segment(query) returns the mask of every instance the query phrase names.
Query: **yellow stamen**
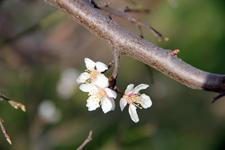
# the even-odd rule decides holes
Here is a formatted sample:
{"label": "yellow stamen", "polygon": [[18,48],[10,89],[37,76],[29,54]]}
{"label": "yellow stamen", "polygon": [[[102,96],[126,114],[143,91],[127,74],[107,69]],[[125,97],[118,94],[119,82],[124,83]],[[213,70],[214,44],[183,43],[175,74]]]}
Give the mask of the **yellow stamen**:
{"label": "yellow stamen", "polygon": [[101,98],[107,95],[106,94],[106,93],[104,89],[99,88],[98,93],[99,97],[101,97]]}
{"label": "yellow stamen", "polygon": [[98,71],[94,70],[93,69],[90,73],[90,77],[92,81],[93,80],[96,79],[96,78],[99,73]]}
{"label": "yellow stamen", "polygon": [[93,96],[95,96],[95,100],[98,102],[99,102],[103,99],[102,98],[106,96],[106,93],[104,89],[100,88],[99,87],[98,92]]}
{"label": "yellow stamen", "polygon": [[141,109],[142,109],[141,102],[140,104],[140,99],[139,95],[135,94],[126,94],[128,95],[124,95],[123,98],[125,98],[127,100],[128,104],[132,104]]}
{"label": "yellow stamen", "polygon": [[137,102],[139,98],[137,95],[125,95],[124,97],[127,101],[129,104]]}

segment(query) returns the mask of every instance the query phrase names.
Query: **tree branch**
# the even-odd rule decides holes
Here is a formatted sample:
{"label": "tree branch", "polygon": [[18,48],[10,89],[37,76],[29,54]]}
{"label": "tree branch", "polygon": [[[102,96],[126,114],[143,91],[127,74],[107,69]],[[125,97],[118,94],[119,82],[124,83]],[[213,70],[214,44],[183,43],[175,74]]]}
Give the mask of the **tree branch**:
{"label": "tree branch", "polygon": [[118,23],[111,19],[106,15],[102,14],[100,10],[93,7],[93,5],[87,0],[45,0],[66,13],[87,29],[98,37],[102,38],[114,48],[118,50],[121,54],[129,56],[142,62],[158,70],[173,79],[191,88],[196,89],[200,89],[217,92],[221,93],[225,91],[225,75],[222,75],[210,73],[200,70],[184,62],[177,57],[170,55],[168,50],[159,47],[150,42],[145,40],[121,27]]}
{"label": "tree branch", "polygon": [[117,77],[119,66],[120,53],[117,49],[113,49],[113,63],[114,65],[112,75],[112,76],[115,80]]}
{"label": "tree branch", "polygon": [[3,123],[4,123],[3,119],[1,117],[0,119],[0,127],[3,134],[8,143],[11,145],[12,143],[11,139],[5,128]]}
{"label": "tree branch", "polygon": [[[124,11],[124,12],[116,10],[108,6],[103,6],[105,7],[97,7],[107,12],[111,15],[115,15],[116,16],[124,19],[134,24],[141,29],[142,28],[144,28],[151,32],[156,38],[158,38],[159,41],[168,41],[168,38],[163,36],[162,34],[149,24],[148,25],[145,21],[144,23],[135,18]],[[96,7],[96,4],[95,5]]]}
{"label": "tree branch", "polygon": [[83,143],[75,150],[82,150],[92,139],[92,130],[90,130],[89,133],[88,137],[83,141]]}

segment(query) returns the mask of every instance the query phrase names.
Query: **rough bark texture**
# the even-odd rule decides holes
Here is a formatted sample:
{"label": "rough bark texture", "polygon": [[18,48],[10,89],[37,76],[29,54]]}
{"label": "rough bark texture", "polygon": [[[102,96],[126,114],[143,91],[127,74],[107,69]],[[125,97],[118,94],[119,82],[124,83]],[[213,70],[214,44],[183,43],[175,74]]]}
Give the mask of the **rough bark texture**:
{"label": "rough bark texture", "polygon": [[210,73],[200,70],[186,63],[180,59],[175,56],[170,55],[168,49],[164,49],[157,46],[150,42],[145,40],[134,34],[128,31],[113,20],[109,16],[102,14],[100,10],[96,8],[87,0],[45,0],[49,3],[61,10],[62,10],[70,16],[77,22],[84,27],[94,34],[98,37],[105,40],[108,44],[117,49],[122,55],[126,55],[138,60],[158,70],[173,79],[191,88],[196,89],[200,89],[217,92],[221,93],[221,92],[225,91],[225,75],[222,75]]}

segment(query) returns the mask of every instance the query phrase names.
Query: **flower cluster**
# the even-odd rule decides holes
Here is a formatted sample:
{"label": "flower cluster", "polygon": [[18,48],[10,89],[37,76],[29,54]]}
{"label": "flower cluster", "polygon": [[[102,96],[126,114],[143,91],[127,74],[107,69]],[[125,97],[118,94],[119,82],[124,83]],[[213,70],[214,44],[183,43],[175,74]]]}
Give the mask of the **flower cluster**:
{"label": "flower cluster", "polygon": [[113,90],[109,88],[109,83],[108,78],[102,73],[105,72],[108,68],[108,66],[101,62],[95,62],[88,58],[86,58],[84,59],[86,67],[87,68],[85,72],[80,75],[77,80],[78,83],[82,85],[80,85],[80,90],[84,92],[88,92],[89,98],[88,97],[87,102],[86,106],[87,106],[89,111],[91,111],[96,110],[100,105],[104,113],[106,113],[110,111],[115,109],[115,104],[114,99],[116,99],[117,95],[117,93]]}
{"label": "flower cluster", "polygon": [[[100,107],[101,107],[103,112],[106,113],[115,109],[115,100],[117,97],[117,92],[109,87],[109,80],[104,74],[104,72],[108,70],[108,66],[105,64],[101,62],[95,62],[89,58],[85,58],[84,61],[86,66],[86,70],[78,77],[77,82],[80,86],[80,90],[84,92],[87,92],[89,96],[87,100],[87,104],[86,105],[89,111],[91,111],[95,110]],[[140,94],[139,91],[142,90],[147,89],[149,86],[146,84],[141,84],[135,87],[134,88],[134,84],[129,84],[131,85],[128,85],[121,99],[120,100],[120,107],[122,112],[128,103],[129,105],[128,111],[131,118],[135,123],[139,121],[139,118],[136,109],[138,108],[142,109],[142,108],[146,109],[151,107],[152,103],[152,102],[149,96],[145,94]]]}

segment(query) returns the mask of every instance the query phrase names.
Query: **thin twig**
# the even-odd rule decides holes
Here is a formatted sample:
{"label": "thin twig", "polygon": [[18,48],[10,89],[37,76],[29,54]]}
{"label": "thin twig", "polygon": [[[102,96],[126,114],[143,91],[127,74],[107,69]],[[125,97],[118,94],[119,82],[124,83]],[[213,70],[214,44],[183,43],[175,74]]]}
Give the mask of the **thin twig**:
{"label": "thin twig", "polygon": [[6,45],[15,41],[22,37],[23,37],[23,36],[36,31],[39,29],[40,29],[40,28],[39,24],[35,24],[29,27],[23,31],[19,33],[18,33],[15,35],[11,37],[4,39],[0,41],[0,48],[5,46]]}
{"label": "thin twig", "polygon": [[[16,109],[20,109],[25,112],[26,110],[26,108],[23,104],[12,100],[6,96],[4,94],[0,93],[0,101],[3,100],[1,101],[5,101],[14,108]],[[12,143],[11,139],[8,133],[7,132],[6,128],[4,126],[4,120],[0,118],[0,127],[3,134],[8,143],[11,145]]]}
{"label": "thin twig", "polygon": [[23,111],[24,112],[26,112],[26,108],[25,105],[24,105],[21,103],[11,99],[3,94],[1,92],[0,94],[0,102],[2,100],[8,102],[8,104],[14,108],[15,109],[19,109]]}
{"label": "thin twig", "polygon": [[134,24],[138,27],[144,28],[151,32],[156,38],[158,38],[159,41],[168,41],[168,37],[164,37],[162,34],[149,24],[148,23],[139,21],[139,20],[132,16],[128,13],[116,10],[110,7],[103,7],[105,8],[101,8],[104,10],[115,16],[120,17]]}
{"label": "thin twig", "polygon": [[4,124],[4,121],[1,117],[0,120],[0,127],[3,134],[7,142],[11,145],[12,143],[11,139],[8,133],[7,134],[7,130],[5,128],[3,122]]}
{"label": "thin twig", "polygon": [[[162,34],[149,24],[145,22],[142,22],[137,19],[129,14],[129,11],[127,13],[127,8],[123,11],[125,12],[117,10],[112,8],[107,5],[105,7],[101,7],[99,6],[92,0],[92,4],[94,4],[95,8],[97,5],[97,8],[103,10],[111,15],[113,15],[124,19],[134,24],[139,28],[144,28],[151,32],[153,35],[157,37],[159,41],[168,41],[168,37],[164,37]],[[130,10],[132,9],[128,9]]]}
{"label": "thin twig", "polygon": [[138,5],[136,4],[138,3],[133,0],[124,0],[127,2],[131,3],[133,5]]}
{"label": "thin twig", "polygon": [[82,150],[92,139],[92,132],[93,134],[92,130],[90,130],[88,136],[83,142],[76,150]]}
{"label": "thin twig", "polygon": [[214,103],[221,98],[225,96],[225,92],[223,92],[221,93],[215,97],[213,99],[211,103]]}
{"label": "thin twig", "polygon": [[117,89],[116,84],[118,72],[119,66],[120,55],[120,51],[116,50],[118,49],[113,49],[112,54],[113,52],[113,60],[111,64],[112,65],[113,65],[112,75],[109,77],[109,87],[115,90]]}
{"label": "thin twig", "polygon": [[1,92],[0,95],[0,100],[7,101],[7,102],[11,99],[9,98],[3,94]]}
{"label": "thin twig", "polygon": [[143,13],[147,14],[151,12],[150,11],[149,9],[141,8],[132,8],[126,7],[124,10],[124,12],[129,13],[127,12],[132,13]]}
{"label": "thin twig", "polygon": [[117,49],[113,49],[112,53],[113,51],[113,63],[114,65],[112,75],[112,76],[115,80],[117,77],[119,66],[120,53]]}
{"label": "thin twig", "polygon": [[143,38],[144,38],[143,31],[141,26],[138,26],[139,31],[140,33],[140,37]]}
{"label": "thin twig", "polygon": [[0,51],[2,46],[3,48],[4,46],[14,42],[15,41],[16,41],[22,37],[31,33],[35,33],[34,32],[39,30],[43,28],[47,28],[50,24],[54,23],[55,20],[56,22],[56,18],[57,20],[59,15],[56,11],[52,12],[48,14],[39,20],[39,21],[32,25],[22,31],[18,33],[17,33],[11,37],[5,38],[7,39],[0,40]]}

